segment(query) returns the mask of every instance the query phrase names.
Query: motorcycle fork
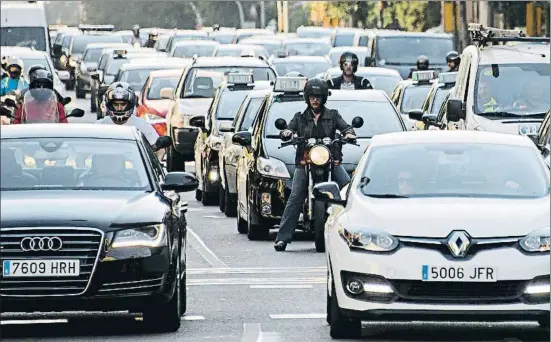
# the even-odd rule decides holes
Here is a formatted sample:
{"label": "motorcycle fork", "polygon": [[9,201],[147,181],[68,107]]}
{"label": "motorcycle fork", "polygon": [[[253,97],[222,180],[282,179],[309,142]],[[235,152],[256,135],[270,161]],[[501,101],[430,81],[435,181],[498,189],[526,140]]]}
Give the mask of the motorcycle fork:
{"label": "motorcycle fork", "polygon": [[309,166],[307,166],[307,171],[309,180],[308,183],[308,200],[307,217],[310,222],[312,218],[312,213],[313,201],[312,197],[313,187],[313,185],[314,187],[312,174]]}

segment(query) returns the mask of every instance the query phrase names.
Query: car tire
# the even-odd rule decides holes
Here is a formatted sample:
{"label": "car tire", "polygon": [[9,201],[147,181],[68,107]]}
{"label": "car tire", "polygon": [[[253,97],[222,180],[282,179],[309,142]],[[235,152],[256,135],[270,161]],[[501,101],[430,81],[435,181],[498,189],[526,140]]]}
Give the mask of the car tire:
{"label": "car tire", "polygon": [[198,189],[196,189],[195,194],[195,198],[197,201],[201,201],[202,199],[202,191]]}
{"label": "car tire", "polygon": [[181,298],[182,292],[180,276],[179,277],[181,264],[179,255],[178,255],[175,273],[176,288],[172,297],[168,302],[153,302],[143,311],[143,321],[148,329],[148,330],[161,333],[170,332],[175,332],[180,328],[182,311],[181,304],[182,300]]}
{"label": "car tire", "polygon": [[226,187],[224,190],[225,202],[225,208],[224,212],[227,217],[236,217],[237,215],[237,197],[234,193],[233,196]]}
{"label": "car tire", "polygon": [[326,207],[325,203],[317,201],[318,202],[314,202],[314,210],[313,219],[311,223],[313,228],[315,247],[317,252],[322,253],[326,251],[325,244],[324,233],[326,218]]}
{"label": "car tire", "polygon": [[[265,223],[262,217],[257,213],[253,213],[254,209],[251,209],[249,203],[247,213],[248,217],[247,222],[247,235],[249,240],[254,241],[261,241],[269,239],[269,229]],[[254,214],[258,217],[258,224],[252,224]]]}
{"label": "car tire", "polygon": [[90,110],[92,113],[96,113],[97,111],[97,106],[93,95],[91,93],[90,98]]}
{"label": "car tire", "polygon": [[75,95],[77,99],[85,99],[86,97],[86,92],[83,90],[82,89],[81,85],[80,87],[78,81],[76,81],[75,88]]}
{"label": "car tire", "polygon": [[219,210],[223,213],[225,212],[226,204],[225,199],[225,189],[220,184],[218,198],[219,206]]}
{"label": "car tire", "polygon": [[352,319],[348,317],[343,315],[339,306],[336,294],[334,280],[332,286],[332,296],[330,296],[329,311],[330,309],[330,336],[334,339],[356,339],[361,337],[362,333],[361,325],[361,321],[356,319]]}
{"label": "car tire", "polygon": [[175,150],[173,146],[170,146],[168,149],[167,156],[166,161],[167,159],[167,171],[170,172],[178,171],[180,172],[184,172],[186,167],[185,166],[185,162],[186,162],[182,155]]}
{"label": "car tire", "polygon": [[186,289],[187,283],[187,273],[184,269],[184,273],[182,278],[180,282],[181,293],[180,300],[180,310],[181,316],[185,314],[187,310],[187,287]]}

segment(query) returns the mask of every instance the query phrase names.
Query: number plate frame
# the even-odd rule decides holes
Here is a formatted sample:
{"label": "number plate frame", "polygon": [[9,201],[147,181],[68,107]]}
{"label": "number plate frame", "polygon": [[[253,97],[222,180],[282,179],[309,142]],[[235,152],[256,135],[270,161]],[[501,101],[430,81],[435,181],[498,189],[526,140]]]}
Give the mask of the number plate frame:
{"label": "number plate frame", "polygon": [[[498,282],[498,274],[496,266],[482,266],[472,265],[456,266],[444,265],[446,266],[438,265],[422,265],[421,270],[421,280],[424,282]],[[436,272],[437,277],[434,276]],[[475,276],[474,279],[470,277]]]}
{"label": "number plate frame", "polygon": [[[76,277],[80,275],[80,259],[67,259],[45,260],[37,260],[21,259],[19,260],[2,260],[2,278],[13,278],[36,277]],[[67,269],[68,265],[74,265],[75,272],[67,272],[60,273],[61,269]],[[54,272],[54,264],[55,268],[59,272]],[[40,272],[43,268],[44,272]],[[59,267],[63,265],[66,267]]]}

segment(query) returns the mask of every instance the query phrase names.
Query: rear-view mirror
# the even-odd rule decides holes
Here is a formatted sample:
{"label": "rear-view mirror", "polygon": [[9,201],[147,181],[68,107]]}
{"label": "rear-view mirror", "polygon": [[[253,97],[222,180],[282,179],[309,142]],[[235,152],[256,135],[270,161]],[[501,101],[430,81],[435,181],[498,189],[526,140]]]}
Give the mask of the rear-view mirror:
{"label": "rear-view mirror", "polygon": [[205,117],[201,115],[197,115],[199,116],[194,116],[190,119],[189,124],[190,122],[190,126],[201,128],[204,128],[205,126]]}
{"label": "rear-view mirror", "polygon": [[446,116],[448,121],[453,122],[457,122],[462,119],[465,119],[465,111],[463,107],[463,101],[458,99],[449,99],[446,105]]}
{"label": "rear-view mirror", "polygon": [[174,89],[169,87],[167,88],[162,88],[160,92],[160,96],[163,100],[164,99],[174,100]]}
{"label": "rear-view mirror", "polygon": [[250,132],[246,131],[242,131],[237,133],[232,136],[232,142],[241,146],[245,147],[250,146],[251,142],[251,138],[252,136]]}
{"label": "rear-view mirror", "polygon": [[155,145],[155,150],[158,150],[170,147],[172,144],[172,140],[170,136],[161,136],[156,140]]}
{"label": "rear-view mirror", "polygon": [[160,185],[161,189],[165,191],[186,192],[196,190],[198,186],[198,182],[196,178],[193,174],[186,172],[170,172],[166,174],[164,181]]}
{"label": "rear-view mirror", "polygon": [[65,97],[62,102],[63,106],[67,105],[68,104],[72,101],[72,98],[70,97]]}
{"label": "rear-view mirror", "polygon": [[314,186],[313,190],[313,194],[315,201],[317,201],[335,204],[344,205],[346,204],[346,201],[341,198],[340,191],[338,184],[334,182],[322,182]]}
{"label": "rear-view mirror", "polygon": [[219,127],[219,131],[225,133],[233,132],[234,128],[230,123],[221,123]]}
{"label": "rear-view mirror", "polygon": [[363,126],[364,122],[363,118],[362,118],[358,116],[353,119],[351,124],[353,128],[361,128]]}
{"label": "rear-view mirror", "polygon": [[370,67],[368,66],[374,66],[375,64],[375,60],[371,57],[365,57],[364,62],[364,66]]}
{"label": "rear-view mirror", "polygon": [[275,121],[275,127],[279,130],[283,130],[287,129],[288,126],[286,120],[281,118],[280,118]]}
{"label": "rear-view mirror", "polygon": [[408,110],[408,115],[411,120],[420,121],[422,120],[423,115],[423,111],[419,109],[414,109],[409,111]]}
{"label": "rear-view mirror", "polygon": [[83,117],[85,115],[85,111],[81,109],[77,108],[74,108],[69,115],[66,116],[68,117]]}

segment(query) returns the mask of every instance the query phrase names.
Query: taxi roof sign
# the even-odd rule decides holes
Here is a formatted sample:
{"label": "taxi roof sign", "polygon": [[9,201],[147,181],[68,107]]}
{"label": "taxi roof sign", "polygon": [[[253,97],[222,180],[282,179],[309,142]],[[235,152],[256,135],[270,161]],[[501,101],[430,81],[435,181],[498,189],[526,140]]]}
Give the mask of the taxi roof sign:
{"label": "taxi roof sign", "polygon": [[416,71],[412,72],[412,80],[415,82],[428,82],[436,77],[435,76],[434,70],[427,70],[425,71]]}
{"label": "taxi roof sign", "polygon": [[245,85],[249,84],[254,83],[253,73],[229,73],[227,76],[227,81],[229,84],[238,85]]}
{"label": "taxi roof sign", "polygon": [[456,83],[457,73],[458,72],[448,72],[444,73],[440,73],[438,76],[438,83],[451,84]]}
{"label": "taxi roof sign", "polygon": [[114,49],[113,52],[114,55],[121,56],[127,55],[128,51],[125,49]]}
{"label": "taxi roof sign", "polygon": [[308,78],[306,77],[277,77],[274,84],[274,92],[296,93],[304,91]]}
{"label": "taxi roof sign", "polygon": [[114,31],[115,28],[114,25],[88,25],[80,24],[79,26],[78,24],[78,29],[82,31]]}

